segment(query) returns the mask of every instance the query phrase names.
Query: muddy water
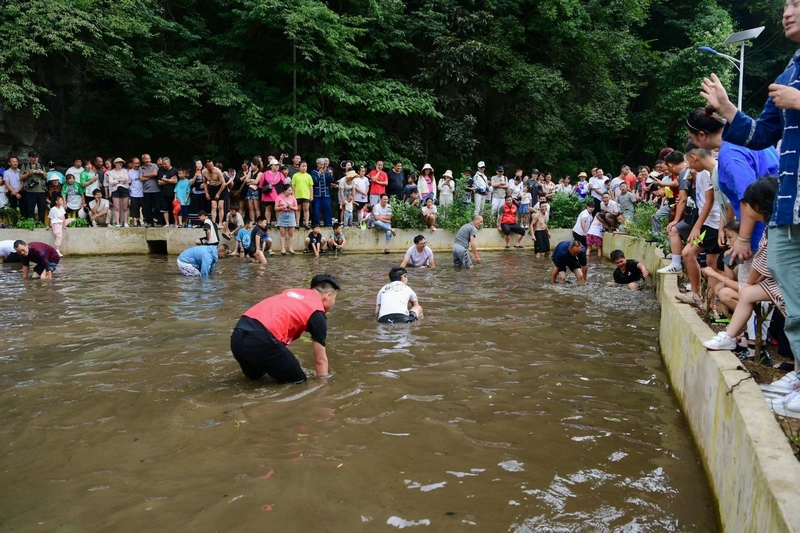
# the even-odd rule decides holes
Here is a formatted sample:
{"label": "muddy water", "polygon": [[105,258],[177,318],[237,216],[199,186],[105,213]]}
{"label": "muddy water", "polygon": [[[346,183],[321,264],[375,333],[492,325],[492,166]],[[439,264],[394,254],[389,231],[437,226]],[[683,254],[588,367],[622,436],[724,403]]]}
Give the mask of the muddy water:
{"label": "muddy water", "polygon": [[[0,530],[6,531],[392,531],[398,528],[429,531],[714,531],[717,524],[703,473],[657,353],[658,308],[649,296],[604,287],[611,267],[592,265],[590,288],[549,286],[549,262],[509,253],[487,255],[477,272],[414,271],[409,279],[428,315],[422,323],[410,326],[377,325],[372,318],[375,295],[397,255],[276,258],[264,269],[233,259],[224,260],[211,280],[184,279],[167,257],[68,258],[53,282],[22,281],[8,265],[0,270],[3,295],[0,317],[5,333],[0,344]],[[335,273],[345,287],[328,319],[332,377],[297,386],[246,382],[228,351],[229,333],[240,313],[259,299],[291,286],[305,285],[315,272]],[[293,348],[312,373],[311,345],[304,337]]]}

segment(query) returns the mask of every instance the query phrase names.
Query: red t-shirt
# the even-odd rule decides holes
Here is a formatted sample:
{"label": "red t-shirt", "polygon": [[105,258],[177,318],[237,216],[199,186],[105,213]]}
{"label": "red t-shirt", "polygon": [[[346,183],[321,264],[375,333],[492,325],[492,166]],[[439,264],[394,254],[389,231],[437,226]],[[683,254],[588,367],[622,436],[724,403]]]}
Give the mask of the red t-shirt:
{"label": "red t-shirt", "polygon": [[386,191],[386,184],[380,184],[375,181],[377,179],[386,183],[388,182],[388,177],[387,172],[374,170],[369,173],[369,177],[371,180],[371,184],[369,194],[372,195],[383,195]]}
{"label": "red t-shirt", "polygon": [[23,266],[30,266],[31,261],[32,262],[38,265],[42,265],[46,263],[59,263],[60,257],[54,248],[44,243],[38,242],[30,242],[28,245],[29,251],[27,256],[22,258],[22,262]]}
{"label": "red t-shirt", "polygon": [[624,178],[627,185],[630,191],[633,191],[635,185],[637,181],[637,177],[632,173],[628,173]]}
{"label": "red t-shirt", "polygon": [[512,203],[511,205],[505,204],[502,206],[503,212],[500,223],[503,224],[513,225],[516,224],[516,217],[517,207]]}
{"label": "red t-shirt", "polygon": [[287,345],[300,337],[306,328],[311,315],[318,311],[325,312],[319,293],[315,290],[305,289],[288,289],[280,294],[263,300],[246,311],[243,315],[259,322],[279,341]]}

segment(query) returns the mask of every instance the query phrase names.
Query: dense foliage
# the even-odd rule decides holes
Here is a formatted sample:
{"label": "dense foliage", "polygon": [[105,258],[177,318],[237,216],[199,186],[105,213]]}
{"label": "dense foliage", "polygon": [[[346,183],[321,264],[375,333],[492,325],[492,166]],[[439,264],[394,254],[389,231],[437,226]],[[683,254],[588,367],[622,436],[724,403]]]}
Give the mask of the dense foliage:
{"label": "dense foliage", "polygon": [[[302,153],[363,161],[398,158],[417,169],[426,160],[441,169],[480,159],[571,173],[595,163],[615,170],[621,162],[652,162],[654,152],[667,143],[680,144],[686,112],[703,103],[697,94],[699,78],[713,70],[735,86],[733,67],[723,60],[696,52],[697,45],[710,45],[730,54],[736,51],[718,46],[731,31],[764,23],[768,28],[748,53],[747,105],[756,110],[763,104],[765,83],[779,73],[790,53],[780,28],[780,4],[774,1],[682,0],[342,0],[333,3],[316,0],[10,0],[0,3],[0,27],[5,43],[0,49],[0,99],[4,110],[37,116],[49,112],[57,100],[73,102],[72,112],[59,118],[62,127],[90,137],[91,149],[104,153],[132,153],[146,146],[182,157],[205,155],[232,161],[240,156],[297,149]],[[82,94],[72,94],[58,81],[70,76],[82,80]]]}

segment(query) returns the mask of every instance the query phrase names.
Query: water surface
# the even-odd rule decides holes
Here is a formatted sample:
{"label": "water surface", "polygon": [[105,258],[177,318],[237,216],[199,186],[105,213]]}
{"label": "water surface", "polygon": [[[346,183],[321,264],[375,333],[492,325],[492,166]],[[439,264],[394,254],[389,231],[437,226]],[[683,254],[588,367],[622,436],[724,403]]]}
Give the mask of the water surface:
{"label": "water surface", "polygon": [[[549,285],[549,261],[521,253],[483,254],[484,264],[474,271],[412,271],[409,279],[425,310],[426,320],[414,325],[378,325],[373,317],[375,297],[398,255],[272,258],[265,269],[236,259],[224,259],[212,279],[181,278],[171,257],[66,258],[54,281],[22,281],[10,265],[0,269],[3,297],[0,315],[6,334],[0,344],[0,528],[4,531],[393,531],[399,528],[426,531],[715,531],[717,524],[704,475],[657,352],[658,309],[650,295],[606,288],[610,265],[591,266],[589,287]],[[329,357],[333,376],[297,386],[245,380],[229,351],[229,334],[239,315],[253,303],[288,287],[304,285],[319,271],[335,274],[344,287],[329,318]],[[313,374],[310,340],[305,336],[292,346],[305,368]]]}

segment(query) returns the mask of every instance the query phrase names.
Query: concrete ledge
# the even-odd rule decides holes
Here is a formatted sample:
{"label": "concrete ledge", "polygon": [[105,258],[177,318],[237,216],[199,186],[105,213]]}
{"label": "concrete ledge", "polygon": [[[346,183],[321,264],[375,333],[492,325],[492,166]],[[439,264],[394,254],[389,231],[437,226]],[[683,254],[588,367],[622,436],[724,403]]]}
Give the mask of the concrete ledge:
{"label": "concrete ledge", "polygon": [[[172,228],[66,228],[63,233],[61,251],[66,255],[146,254],[155,251],[175,255],[192,246],[203,233],[200,229]],[[404,253],[413,243],[413,238],[420,234],[424,235],[428,244],[435,252],[446,253],[451,252],[455,234],[442,230],[435,231],[397,230],[397,236],[392,239],[390,249],[395,253]],[[357,253],[381,253],[384,248],[384,231],[349,228],[344,231],[347,239],[346,251]],[[52,232],[40,228],[33,231],[17,229],[0,229],[0,240],[15,240],[36,241],[53,245]],[[494,228],[479,230],[478,243],[479,251],[504,249],[505,244],[502,234]],[[557,229],[551,231],[551,244],[554,248],[558,242],[572,238],[571,230]],[[308,230],[295,230],[294,250],[302,250]],[[274,247],[280,248],[278,231],[273,229],[271,233]],[[523,244],[526,248],[533,248],[530,236],[526,235]],[[320,232],[327,237],[331,230],[324,230]],[[222,242],[230,245],[232,241],[223,238]]]}
{"label": "concrete ledge", "polygon": [[[661,306],[660,337],[661,352],[671,383],[698,448],[716,501],[720,521],[725,531],[766,532],[800,531],[800,466],[757,385],[741,367],[739,360],[729,351],[708,352],[701,343],[713,337],[713,333],[692,308],[675,300],[675,295],[679,293],[675,276],[665,277],[657,286],[657,296]],[[627,257],[643,261],[651,272],[666,264],[657,246],[631,237],[606,235],[603,250],[606,255],[615,249],[621,249]]]}

